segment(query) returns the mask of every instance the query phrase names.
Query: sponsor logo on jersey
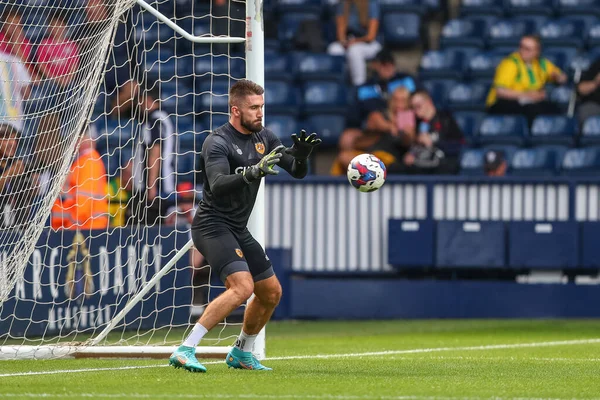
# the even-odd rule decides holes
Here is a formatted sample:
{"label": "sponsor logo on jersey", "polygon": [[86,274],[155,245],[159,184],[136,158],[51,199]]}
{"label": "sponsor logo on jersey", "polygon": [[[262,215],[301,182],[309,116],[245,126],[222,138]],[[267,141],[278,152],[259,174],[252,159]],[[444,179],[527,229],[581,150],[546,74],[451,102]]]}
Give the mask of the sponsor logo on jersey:
{"label": "sponsor logo on jersey", "polygon": [[243,256],[244,256],[242,251],[240,250],[242,249],[236,248],[235,251],[237,255],[241,258],[243,258]]}
{"label": "sponsor logo on jersey", "polygon": [[265,151],[265,147],[264,144],[259,142],[255,144],[256,151],[262,155]]}

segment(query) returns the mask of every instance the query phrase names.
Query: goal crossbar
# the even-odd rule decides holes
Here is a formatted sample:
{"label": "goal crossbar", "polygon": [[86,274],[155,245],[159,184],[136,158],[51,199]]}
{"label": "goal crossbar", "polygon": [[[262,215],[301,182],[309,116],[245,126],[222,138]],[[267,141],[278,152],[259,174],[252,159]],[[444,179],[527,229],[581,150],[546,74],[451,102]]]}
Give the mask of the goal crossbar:
{"label": "goal crossbar", "polygon": [[[128,302],[123,309],[114,316],[98,335],[84,342],[50,344],[46,345],[0,345],[0,360],[11,359],[79,358],[165,358],[175,350],[176,346],[154,346],[102,345],[107,336],[123,319],[130,310],[143,299],[146,294],[154,287],[193,246],[193,242],[189,240],[136,294]],[[143,0],[135,0],[137,4],[184,38],[194,43],[240,43],[247,42],[246,49],[252,54],[247,54],[247,77],[264,86],[264,51],[262,19],[262,1],[246,1],[246,37],[214,36],[198,36],[191,34]],[[230,351],[231,346],[199,346],[196,351],[197,357],[208,358],[222,357]],[[265,359],[264,328],[255,342],[254,353],[258,359]],[[249,227],[259,242],[264,245],[264,221],[256,223],[253,230],[252,219]],[[253,214],[258,214],[258,218],[264,218],[264,205],[259,197]]]}

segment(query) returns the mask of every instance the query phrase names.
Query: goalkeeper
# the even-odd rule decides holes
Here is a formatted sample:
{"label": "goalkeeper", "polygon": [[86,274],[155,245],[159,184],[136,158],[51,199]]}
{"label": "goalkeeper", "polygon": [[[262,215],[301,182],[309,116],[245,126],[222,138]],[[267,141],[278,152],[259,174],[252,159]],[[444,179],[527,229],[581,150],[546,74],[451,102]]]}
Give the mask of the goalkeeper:
{"label": "goalkeeper", "polygon": [[307,174],[307,158],[321,141],[314,132],[308,136],[302,131],[300,137],[292,135],[293,147],[285,148],[275,134],[262,126],[264,99],[264,89],[252,81],[240,80],[231,87],[229,95],[230,115],[229,122],[213,131],[203,144],[201,165],[204,182],[203,196],[192,225],[192,237],[195,246],[206,258],[212,269],[226,285],[226,291],[210,303],[183,343],[170,357],[170,365],[194,372],[205,372],[206,368],[195,358],[195,348],[206,333],[247,300],[254,293],[254,297],[245,310],[242,331],[225,361],[230,367],[242,369],[267,370],[251,353],[256,336],[269,320],[281,297],[282,289],[269,260],[260,244],[253,238],[247,228],[247,223],[255,202],[262,177],[279,174],[273,167],[278,165],[290,173],[293,177],[301,179]]}

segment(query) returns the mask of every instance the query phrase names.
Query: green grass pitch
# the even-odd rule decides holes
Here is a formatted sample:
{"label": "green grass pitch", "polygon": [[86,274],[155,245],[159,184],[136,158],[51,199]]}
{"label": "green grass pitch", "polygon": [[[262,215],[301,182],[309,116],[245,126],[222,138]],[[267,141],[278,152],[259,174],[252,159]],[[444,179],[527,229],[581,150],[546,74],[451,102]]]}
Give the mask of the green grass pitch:
{"label": "green grass pitch", "polygon": [[[267,330],[267,356],[272,359],[263,363],[274,368],[272,372],[229,370],[222,361],[207,360],[208,374],[194,374],[168,367],[165,360],[90,360],[0,361],[0,398],[88,399],[335,399],[339,400],[376,399],[600,399],[600,320],[545,320],[539,321],[511,320],[461,320],[399,321],[280,322],[271,323]],[[23,375],[30,372],[41,372],[45,374]]]}

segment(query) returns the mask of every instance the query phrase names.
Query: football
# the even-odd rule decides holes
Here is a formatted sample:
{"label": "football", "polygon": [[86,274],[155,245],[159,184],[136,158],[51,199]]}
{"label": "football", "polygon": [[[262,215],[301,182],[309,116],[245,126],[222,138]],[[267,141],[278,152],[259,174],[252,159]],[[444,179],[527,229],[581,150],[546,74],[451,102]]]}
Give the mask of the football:
{"label": "football", "polygon": [[386,168],[384,163],[377,157],[371,154],[360,154],[352,159],[348,166],[347,173],[347,177],[351,185],[362,192],[371,192],[377,190],[384,184],[386,177]]}

